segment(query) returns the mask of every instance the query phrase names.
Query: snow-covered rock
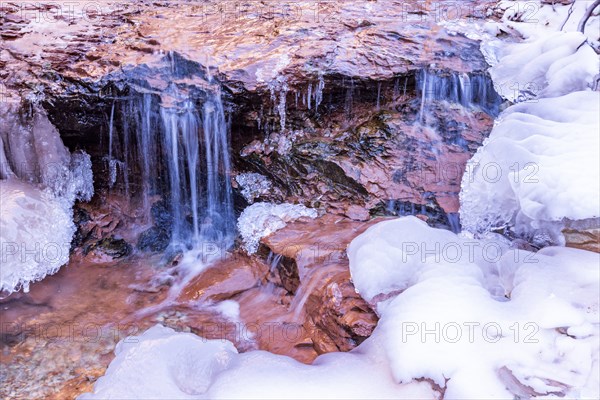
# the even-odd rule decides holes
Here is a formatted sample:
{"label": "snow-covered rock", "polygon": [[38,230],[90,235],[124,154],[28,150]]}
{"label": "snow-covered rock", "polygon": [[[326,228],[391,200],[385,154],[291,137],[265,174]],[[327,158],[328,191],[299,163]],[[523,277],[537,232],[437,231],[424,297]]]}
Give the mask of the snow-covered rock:
{"label": "snow-covered rock", "polygon": [[389,379],[390,373],[387,365],[366,354],[338,353],[322,355],[311,367],[287,357],[260,351],[239,354],[230,342],[222,340],[207,340],[188,333],[177,333],[171,329],[157,325],[139,336],[127,338],[120,342],[116,350],[117,355],[104,376],[98,380],[92,393],[79,396],[79,400],[116,398],[121,399],[285,399],[312,398],[317,399],[336,398],[361,399],[370,397],[394,399],[401,398],[434,398],[434,392],[427,382],[416,382],[400,386]]}
{"label": "snow-covered rock", "polygon": [[[353,242],[349,248],[352,276],[357,289],[369,297],[389,293],[393,289],[403,289],[402,293],[378,304],[381,319],[372,339],[382,342],[396,381],[405,382],[420,378],[428,378],[446,388],[444,398],[509,398],[553,394],[570,398],[597,398],[599,394],[599,331],[600,323],[598,311],[600,274],[597,254],[573,249],[550,247],[537,253],[505,248],[503,244],[464,239],[451,233],[432,229],[416,218],[410,217],[377,224]],[[389,259],[385,262],[377,263],[383,255]],[[504,293],[501,297],[496,290],[499,286]]]}
{"label": "snow-covered rock", "polygon": [[238,227],[244,243],[244,247],[249,254],[255,253],[258,248],[260,239],[286,226],[286,224],[302,217],[316,218],[318,214],[316,210],[300,205],[286,204],[256,203],[244,209],[238,220]]}
{"label": "snow-covered rock", "polygon": [[[502,2],[501,7],[507,8],[503,21],[498,25],[516,30],[528,39],[521,43],[510,43],[483,36],[482,50],[491,64],[490,74],[499,93],[508,100],[516,104],[508,108],[500,115],[490,136],[469,162],[462,181],[460,197],[460,212],[463,229],[472,233],[481,233],[496,229],[508,228],[540,245],[565,243],[562,231],[570,221],[588,220],[600,217],[600,117],[600,93],[591,89],[600,68],[599,58],[592,46],[598,38],[593,36],[593,30],[586,29],[587,36],[579,32],[572,32],[589,2],[575,2],[571,15],[564,27],[565,31],[560,30],[569,13],[570,5],[553,6],[530,2],[537,12],[535,20],[524,20],[523,14],[515,14],[515,10],[528,8],[523,2]],[[593,17],[588,27],[598,26],[598,17]]]}

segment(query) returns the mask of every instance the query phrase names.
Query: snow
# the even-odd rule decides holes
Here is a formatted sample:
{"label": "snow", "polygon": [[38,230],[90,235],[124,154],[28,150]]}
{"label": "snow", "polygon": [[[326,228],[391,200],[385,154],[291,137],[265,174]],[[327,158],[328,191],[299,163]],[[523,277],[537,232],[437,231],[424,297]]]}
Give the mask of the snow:
{"label": "snow", "polygon": [[589,45],[585,44],[586,37],[578,32],[556,32],[536,40],[527,42],[502,46],[485,44],[491,50],[487,50],[488,58],[491,54],[498,60],[490,70],[491,76],[501,95],[512,102],[522,101],[529,98],[558,97],[572,92],[585,90],[598,72],[599,66],[597,54]]}
{"label": "snow", "polygon": [[[482,50],[491,65],[490,74],[499,93],[508,100],[516,104],[509,107],[500,115],[490,136],[469,162],[463,178],[460,196],[462,228],[474,234],[508,228],[538,245],[563,244],[564,239],[561,232],[567,220],[582,220],[600,217],[600,139],[600,109],[599,94],[589,89],[600,68],[599,58],[591,46],[597,44],[591,28],[598,25],[598,17],[592,18],[586,30],[587,37],[579,32],[559,31],[567,15],[569,6],[543,6],[535,2],[539,23],[511,21],[517,8],[524,10],[525,4],[521,2],[502,2],[501,7],[505,8],[511,5],[499,27],[514,29],[528,39],[521,43],[508,43],[483,35]],[[572,15],[564,30],[575,29],[587,2],[576,2]]]}
{"label": "snow", "polygon": [[157,325],[138,337],[130,337],[119,343],[115,352],[117,356],[110,365],[104,377],[100,378],[95,385],[93,394],[83,394],[77,399],[85,400],[115,398],[122,399],[155,399],[159,398],[178,399],[223,399],[242,398],[246,399],[325,398],[435,398],[429,384],[417,382],[399,386],[389,379],[389,370],[372,356],[358,353],[338,353],[320,356],[311,367],[290,358],[256,350],[240,355],[228,340],[207,340],[188,333],[176,333],[171,329]]}
{"label": "snow", "polygon": [[[579,23],[585,11],[594,2],[591,0],[576,0],[571,10],[571,5],[553,4],[546,4],[533,0],[523,0],[519,1],[509,0],[504,0],[499,3],[497,7],[504,12],[503,19],[499,25],[504,29],[508,28],[516,31],[526,38],[539,37],[547,35],[552,32],[559,31],[564,22],[563,31],[572,32],[576,31]],[[600,29],[600,19],[596,17],[590,19],[586,25],[585,32],[591,41],[596,41],[599,39],[597,35]],[[572,13],[568,16],[570,8]]]}
{"label": "snow", "polygon": [[243,246],[249,254],[255,253],[258,249],[260,239],[267,236],[284,227],[290,222],[294,221],[302,217],[316,218],[318,214],[316,210],[301,205],[287,204],[289,203],[279,204],[266,203],[256,203],[248,207],[243,211],[238,220],[238,228],[243,240]]}
{"label": "snow", "polygon": [[533,235],[541,229],[553,236],[553,242],[560,243],[560,226],[563,218],[578,220],[599,216],[600,202],[598,195],[600,191],[600,145],[599,134],[600,130],[598,92],[580,91],[556,98],[544,98],[535,102],[518,104],[507,109],[487,140],[470,161],[463,179],[461,195],[461,220],[463,229],[473,232],[483,232],[496,227],[511,226],[522,235]]}
{"label": "snow", "polygon": [[[230,342],[206,340],[188,333],[179,333],[158,325],[138,337],[130,337],[120,343],[105,376],[96,383],[92,394],[81,395],[79,399],[134,398],[409,398],[435,399],[441,395],[428,381],[442,387],[445,399],[522,398],[545,395],[572,398],[599,398],[600,323],[598,309],[600,276],[598,254],[574,249],[550,247],[536,253],[513,249],[504,242],[473,240],[442,230],[433,229],[413,216],[377,223],[352,242],[348,250],[353,281],[360,293],[371,301],[379,295],[387,295],[374,301],[381,319],[372,336],[351,352],[326,354],[318,357],[312,365],[304,365],[288,357],[257,351],[238,354]],[[491,243],[499,250],[498,255],[484,249]],[[472,250],[456,252],[457,248]]]}
{"label": "snow", "polygon": [[[483,253],[463,251],[459,257],[441,250],[450,246],[465,248],[465,239],[448,232],[434,230],[416,218],[409,217],[377,224],[354,241],[349,248],[350,266],[354,282],[360,294],[370,299],[403,287],[402,293],[378,303],[377,308],[382,318],[372,337],[383,343],[395,379],[402,383],[425,376],[446,389],[445,398],[509,398],[533,391],[542,394],[561,391],[571,398],[598,398],[598,377],[599,325],[598,302],[600,277],[598,254],[572,249],[552,247],[536,253],[504,248],[502,256],[492,270]],[[507,296],[504,300],[490,292],[494,281],[502,286]],[[391,260],[374,270],[373,259],[377,260],[384,252]],[[485,243],[475,240],[481,246],[469,246],[482,250]],[[514,379],[507,379],[506,370],[510,371]],[[581,329],[581,335],[571,335]]]}
{"label": "snow", "polygon": [[0,244],[2,251],[2,256],[0,272],[0,291],[9,293],[22,289],[28,293],[30,283],[40,280],[46,276],[56,273],[60,267],[68,261],[71,241],[75,228],[72,219],[71,206],[55,196],[48,190],[42,190],[31,184],[14,179],[0,181]]}

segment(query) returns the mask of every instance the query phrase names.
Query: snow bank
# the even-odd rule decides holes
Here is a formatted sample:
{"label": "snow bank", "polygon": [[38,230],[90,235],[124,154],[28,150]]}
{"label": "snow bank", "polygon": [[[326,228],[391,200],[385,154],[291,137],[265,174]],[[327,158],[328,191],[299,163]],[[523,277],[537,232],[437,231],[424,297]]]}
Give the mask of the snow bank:
{"label": "snow bank", "polygon": [[[378,304],[381,320],[372,338],[382,342],[396,382],[406,382],[423,377],[431,379],[446,389],[445,398],[511,398],[554,393],[572,398],[599,398],[599,316],[598,312],[600,273],[598,269],[599,254],[564,248],[547,248],[535,254],[520,250],[508,249],[501,243],[470,241],[448,232],[435,230],[416,218],[409,217],[374,225],[349,246],[350,265],[354,282],[361,295],[371,298],[397,290],[403,292]],[[499,286],[503,289],[504,297],[489,290]]]}
{"label": "snow bank", "polygon": [[[598,56],[592,48],[585,43],[587,39],[584,35],[578,32],[555,32],[539,39],[517,44],[483,44],[491,50],[486,51],[489,60],[493,65],[489,72],[501,95],[512,102],[548,97],[556,97],[577,91],[587,90],[599,68]],[[490,61],[490,57],[494,57],[497,61]]]}
{"label": "snow bank", "polygon": [[[577,220],[600,217],[600,143],[599,139],[600,123],[600,94],[589,89],[600,68],[599,58],[590,45],[596,40],[590,27],[598,26],[597,16],[590,21],[585,33],[559,31],[568,14],[569,6],[542,6],[536,2],[531,2],[537,13],[528,19],[515,11],[529,7],[523,2],[503,2],[502,7],[508,8],[503,21],[497,26],[513,28],[529,39],[515,45],[483,36],[482,51],[492,66],[490,73],[498,92],[506,99],[516,104],[506,109],[500,116],[489,138],[468,163],[462,182],[460,212],[463,229],[472,233],[481,233],[496,229],[508,228],[540,245],[562,244],[564,240],[561,233],[565,219]],[[565,29],[574,29],[589,2],[576,2]]]}
{"label": "snow bank", "polygon": [[27,293],[30,283],[43,279],[47,275],[55,274],[60,267],[68,261],[71,240],[76,228],[72,221],[71,205],[58,199],[48,191],[42,190],[34,186],[15,179],[10,180],[0,180],[0,242],[2,258],[0,272],[0,291],[9,293],[22,289]]}
{"label": "snow bank", "polygon": [[370,299],[386,294],[376,306],[381,319],[371,338],[349,353],[331,353],[318,357],[312,365],[305,365],[286,357],[256,350],[239,355],[228,341],[209,341],[188,333],[176,333],[168,328],[156,326],[140,336],[127,338],[118,345],[115,359],[95,385],[93,393],[83,395],[78,399],[137,398],[202,399],[207,398],[376,398],[434,399],[441,396],[424,377],[442,387],[446,399],[528,398],[543,395],[573,398],[599,398],[599,286],[598,254],[568,248],[546,248],[536,254],[510,248],[506,243],[465,239],[447,231],[433,229],[413,216],[376,224],[349,245],[350,266],[355,285],[362,295]]}
{"label": "snow bank", "polygon": [[225,399],[241,398],[246,399],[349,398],[435,398],[428,383],[413,383],[406,385],[396,385],[389,377],[387,366],[366,355],[350,353],[338,353],[320,356],[311,367],[290,358],[256,350],[240,355],[229,341],[203,339],[190,333],[176,333],[171,329],[157,325],[138,337],[130,337],[120,342],[116,350],[116,357],[102,378],[95,384],[93,393],[81,395],[78,399],[85,400],[113,398],[124,399]]}
{"label": "snow bank", "polygon": [[256,203],[244,209],[238,220],[238,227],[244,243],[244,247],[249,254],[255,253],[258,248],[260,239],[286,226],[286,224],[302,217],[316,218],[318,215],[316,210],[308,208],[302,205],[262,203]]}
{"label": "snow bank", "polygon": [[[553,230],[560,231],[560,221],[564,218],[575,220],[597,217],[600,209],[600,134],[600,104],[597,92],[582,91],[555,98],[546,98],[533,102],[521,103],[508,108],[484,145],[469,162],[463,180],[460,196],[461,206],[460,210],[463,229],[472,232],[483,232],[497,227],[512,226],[519,234],[535,236],[540,231],[551,235]],[[555,235],[551,241],[560,242],[560,238]]]}

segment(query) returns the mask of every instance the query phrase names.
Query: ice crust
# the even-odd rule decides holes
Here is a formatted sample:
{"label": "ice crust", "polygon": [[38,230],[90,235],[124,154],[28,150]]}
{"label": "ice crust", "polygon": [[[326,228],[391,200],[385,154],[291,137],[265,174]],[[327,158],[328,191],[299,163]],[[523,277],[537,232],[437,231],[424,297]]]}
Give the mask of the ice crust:
{"label": "ice crust", "polygon": [[21,289],[27,292],[30,283],[40,280],[46,276],[56,273],[60,267],[68,261],[71,238],[75,231],[75,227],[72,221],[72,212],[70,206],[56,197],[49,190],[42,190],[33,185],[14,179],[9,180],[0,180],[0,245],[2,249],[2,256],[0,272],[0,290],[9,293]]}
{"label": "ice crust", "polygon": [[243,211],[238,220],[238,228],[243,240],[243,246],[249,254],[255,253],[258,249],[260,239],[284,227],[289,223],[302,217],[316,218],[318,214],[316,210],[304,206],[285,203],[281,204],[263,203],[256,203],[248,207]]}

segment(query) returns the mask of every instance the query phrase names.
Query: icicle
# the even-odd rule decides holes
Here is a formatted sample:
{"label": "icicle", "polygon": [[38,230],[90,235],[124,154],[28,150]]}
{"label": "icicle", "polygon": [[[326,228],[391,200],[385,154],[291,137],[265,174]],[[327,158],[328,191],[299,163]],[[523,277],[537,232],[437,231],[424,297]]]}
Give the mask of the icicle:
{"label": "icicle", "polygon": [[280,119],[280,127],[282,132],[285,131],[286,123],[286,106],[287,90],[287,86],[286,86],[280,91],[279,98],[279,102],[277,107]]}
{"label": "icicle", "polygon": [[319,79],[316,90],[315,95],[315,112],[318,112],[318,108],[321,103],[323,99],[323,92],[325,85],[324,79],[322,75],[319,75]]}
{"label": "icicle", "polygon": [[117,171],[116,170],[116,163],[113,162],[113,155],[112,151],[113,147],[113,129],[114,119],[115,99],[112,104],[111,109],[109,124],[109,149],[108,153],[109,175],[109,188],[112,188],[116,182]]}

